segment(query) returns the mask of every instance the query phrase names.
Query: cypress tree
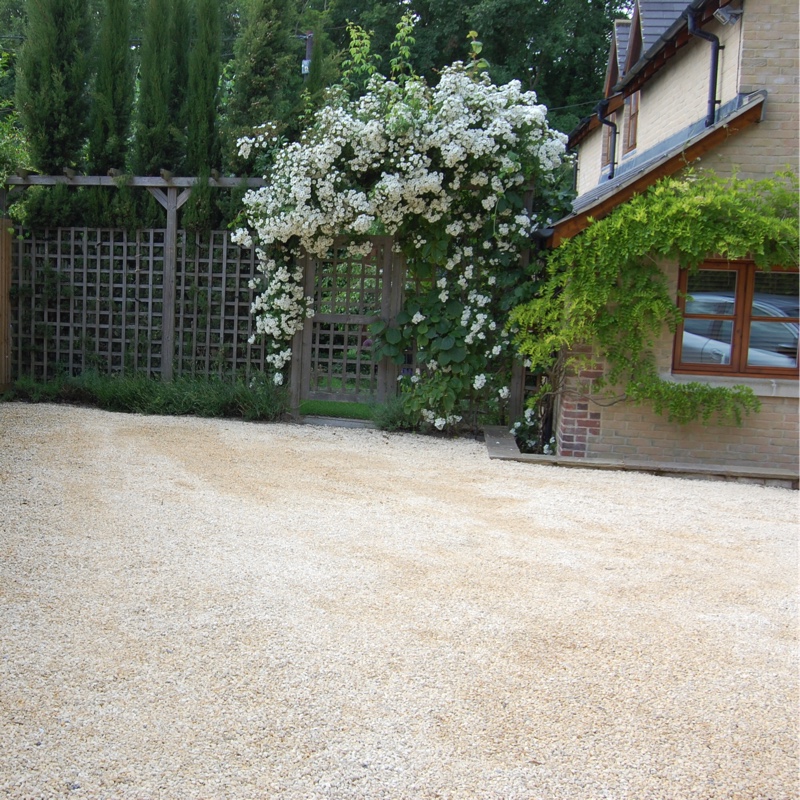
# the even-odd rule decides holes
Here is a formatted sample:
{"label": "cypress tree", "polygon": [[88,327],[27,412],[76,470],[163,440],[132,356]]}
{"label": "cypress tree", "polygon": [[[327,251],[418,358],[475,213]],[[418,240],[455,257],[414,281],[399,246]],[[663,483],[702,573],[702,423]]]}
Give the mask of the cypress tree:
{"label": "cypress tree", "polygon": [[105,0],[105,12],[101,21],[97,51],[97,68],[89,146],[89,170],[96,174],[104,174],[111,168],[125,168],[128,138],[133,102],[133,75],[129,41],[130,27],[130,11],[129,0]]}
{"label": "cypress tree", "polygon": [[308,76],[305,87],[306,90],[312,98],[317,98],[325,86],[324,79],[324,53],[322,41],[322,37],[319,31],[315,30],[313,34],[313,38],[311,54],[311,62]]}
{"label": "cypress tree", "polygon": [[188,63],[187,50],[189,23],[185,0],[148,0],[143,27],[140,72],[140,91],[136,129],[136,150],[135,169],[140,174],[157,174],[161,167],[179,173],[183,166],[185,137],[183,121]]}
{"label": "cypress tree", "polygon": [[234,131],[268,122],[286,120],[296,104],[302,88],[301,62],[303,45],[293,33],[297,16],[296,3],[291,0],[251,0],[244,6],[245,16],[243,29],[234,47],[235,75],[229,110],[230,123]]}
{"label": "cypress tree", "polygon": [[191,17],[188,0],[172,0],[169,16],[169,28],[170,32],[172,89],[170,99],[170,112],[172,121],[175,128],[181,135],[185,131],[186,123],[186,104],[189,75],[189,59],[191,24]]}
{"label": "cypress tree", "polygon": [[89,108],[88,88],[91,35],[87,0],[37,0],[29,3],[26,41],[19,55],[17,66],[16,104],[28,139],[33,167],[44,173],[53,174],[78,165],[86,133]]}
{"label": "cypress tree", "polygon": [[216,108],[220,69],[220,14],[217,0],[196,0],[196,12],[197,16],[196,37],[189,56],[189,75],[187,101],[187,173],[195,175],[219,166],[219,149]]}

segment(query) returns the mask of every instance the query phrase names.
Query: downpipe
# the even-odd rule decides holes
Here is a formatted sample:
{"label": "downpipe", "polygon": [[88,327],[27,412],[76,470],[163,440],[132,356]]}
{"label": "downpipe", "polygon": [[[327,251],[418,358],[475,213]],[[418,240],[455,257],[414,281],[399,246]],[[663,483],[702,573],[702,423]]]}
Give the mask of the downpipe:
{"label": "downpipe", "polygon": [[719,70],[719,52],[722,48],[719,38],[715,35],[704,31],[699,27],[695,14],[690,12],[687,16],[689,34],[710,42],[712,46],[711,54],[709,86],[707,108],[707,115],[705,121],[705,127],[710,127],[714,125],[716,119],[718,68]]}

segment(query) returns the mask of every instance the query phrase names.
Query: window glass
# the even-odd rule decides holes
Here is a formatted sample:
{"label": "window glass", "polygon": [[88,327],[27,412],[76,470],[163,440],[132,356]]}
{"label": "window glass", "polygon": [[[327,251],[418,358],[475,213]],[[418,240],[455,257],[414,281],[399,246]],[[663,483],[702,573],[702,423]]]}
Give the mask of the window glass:
{"label": "window glass", "polygon": [[751,308],[751,319],[747,362],[748,366],[797,368],[798,326],[798,297],[800,293],[800,274],[775,271],[755,274],[754,293]]}
{"label": "window glass", "polygon": [[800,328],[800,275],[795,271],[784,270],[760,271],[753,262],[717,261],[705,264],[702,269],[692,273],[682,272],[679,283],[680,290],[685,296],[681,329],[676,343],[674,368],[679,372],[703,374],[797,376],[798,364],[798,332]]}
{"label": "window glass", "polygon": [[699,319],[685,319],[681,353],[681,363],[694,364],[730,364],[733,329],[733,322],[729,320]]}
{"label": "window glass", "polygon": [[753,321],[751,325],[747,362],[748,366],[780,367],[791,368],[797,367],[798,323],[792,323]]}
{"label": "window glass", "polygon": [[727,365],[731,363],[737,276],[736,271],[720,270],[702,270],[688,276],[681,355],[681,364],[708,364]]}
{"label": "window glass", "polygon": [[703,314],[722,315],[733,316],[735,309],[735,298],[737,279],[737,273],[733,271],[721,270],[702,270],[688,276],[687,295],[685,310],[686,315]]}
{"label": "window glass", "polygon": [[799,308],[800,302],[800,273],[776,272],[760,272],[755,274],[755,290],[753,299],[752,312],[752,317],[784,317],[797,318],[800,314]]}

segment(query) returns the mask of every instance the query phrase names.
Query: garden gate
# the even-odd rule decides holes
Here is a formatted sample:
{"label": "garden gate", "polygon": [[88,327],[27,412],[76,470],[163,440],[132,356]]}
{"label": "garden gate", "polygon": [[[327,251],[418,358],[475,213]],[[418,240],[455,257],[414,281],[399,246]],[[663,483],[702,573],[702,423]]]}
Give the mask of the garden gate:
{"label": "garden gate", "polygon": [[401,309],[403,298],[404,266],[401,256],[392,250],[392,236],[373,237],[371,252],[363,258],[348,256],[345,246],[334,246],[328,258],[306,257],[304,265],[306,294],[314,298],[315,313],[296,336],[293,343],[292,398],[295,409],[305,399],[365,402],[384,402],[395,393],[399,367],[388,360],[373,361],[368,326],[377,319],[393,320]]}

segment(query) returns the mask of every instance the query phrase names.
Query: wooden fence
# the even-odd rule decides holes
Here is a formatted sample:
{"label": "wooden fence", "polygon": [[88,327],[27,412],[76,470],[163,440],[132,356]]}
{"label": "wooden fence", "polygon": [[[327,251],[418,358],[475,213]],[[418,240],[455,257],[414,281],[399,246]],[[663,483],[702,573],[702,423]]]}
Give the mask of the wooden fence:
{"label": "wooden fence", "polygon": [[174,267],[169,265],[166,228],[129,233],[123,230],[71,228],[31,232],[17,229],[11,242],[10,343],[11,378],[25,375],[45,380],[60,372],[75,375],[90,367],[106,373],[138,372],[154,376],[248,376],[265,368],[263,343],[247,344],[254,325],[249,309],[255,293],[247,285],[256,273],[255,253],[231,243],[228,231],[215,231],[203,237],[176,231]]}

